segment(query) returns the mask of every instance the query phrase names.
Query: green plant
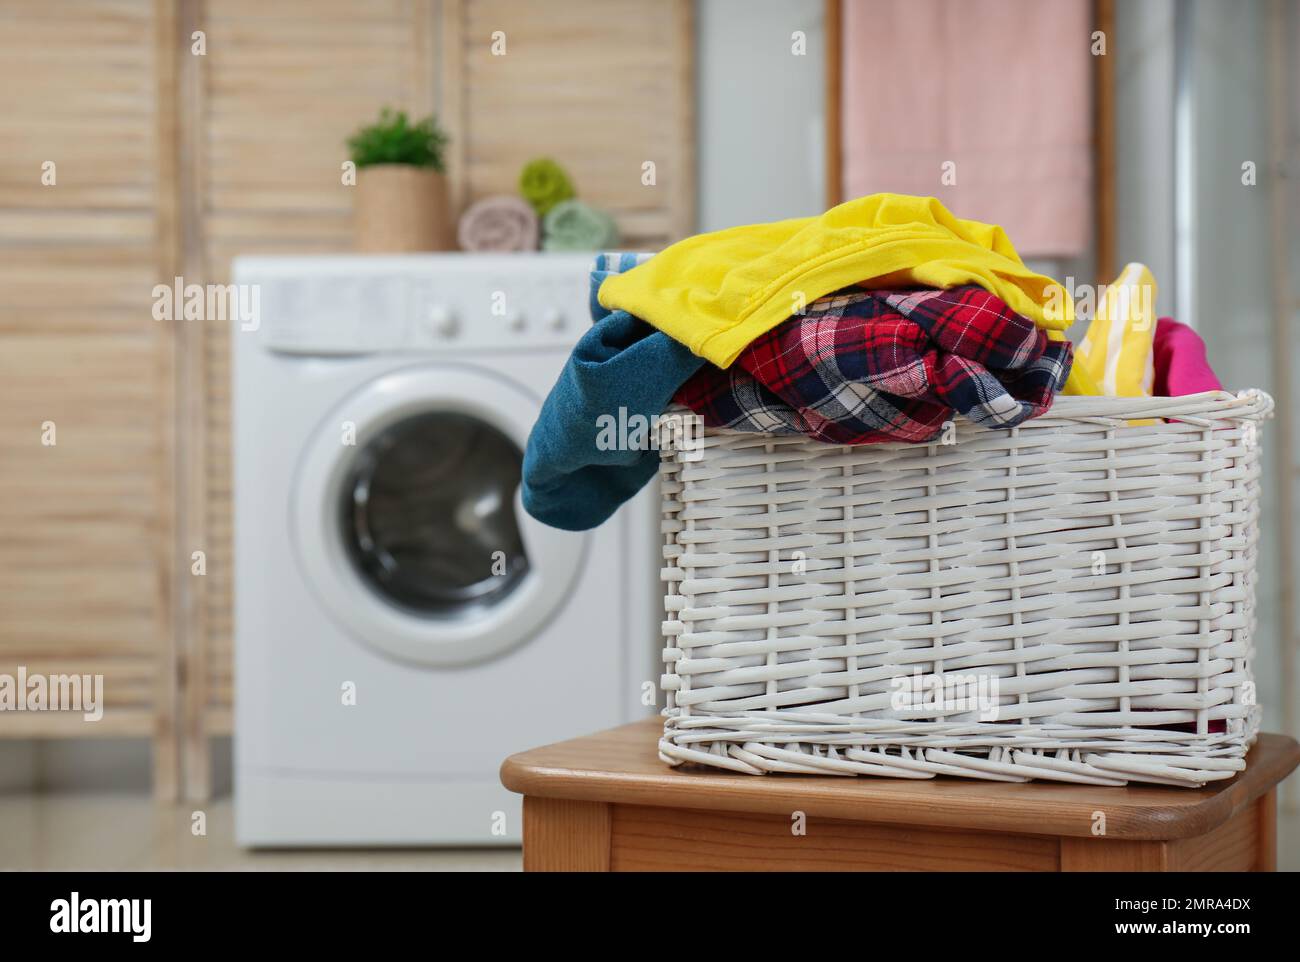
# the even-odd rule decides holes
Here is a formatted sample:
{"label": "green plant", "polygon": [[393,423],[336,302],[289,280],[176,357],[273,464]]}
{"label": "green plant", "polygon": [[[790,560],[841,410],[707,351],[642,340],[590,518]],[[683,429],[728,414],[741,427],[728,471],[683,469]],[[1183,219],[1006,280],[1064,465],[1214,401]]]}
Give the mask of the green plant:
{"label": "green plant", "polygon": [[352,160],[358,169],[375,164],[402,164],[444,171],[444,150],[449,140],[447,133],[439,126],[436,117],[431,116],[415,124],[410,123],[405,112],[383,107],[378,122],[361,127],[347,142]]}

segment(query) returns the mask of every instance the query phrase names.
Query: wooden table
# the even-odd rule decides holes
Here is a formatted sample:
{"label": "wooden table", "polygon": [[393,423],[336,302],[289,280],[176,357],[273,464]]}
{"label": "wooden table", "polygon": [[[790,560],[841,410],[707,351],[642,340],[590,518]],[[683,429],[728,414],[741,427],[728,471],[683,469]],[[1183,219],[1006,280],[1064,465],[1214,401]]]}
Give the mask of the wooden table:
{"label": "wooden table", "polygon": [[1262,734],[1249,756],[1247,769],[1233,779],[1195,790],[1149,786],[1110,788],[1047,783],[995,783],[942,777],[924,781],[863,777],[753,776],[667,766],[656,755],[661,719],[650,719],[512,756],[501,767],[504,786],[524,796],[524,866],[526,870],[1020,870],[1085,871],[1274,870],[1276,862],[1276,787],[1300,762],[1300,745],[1286,736]]}

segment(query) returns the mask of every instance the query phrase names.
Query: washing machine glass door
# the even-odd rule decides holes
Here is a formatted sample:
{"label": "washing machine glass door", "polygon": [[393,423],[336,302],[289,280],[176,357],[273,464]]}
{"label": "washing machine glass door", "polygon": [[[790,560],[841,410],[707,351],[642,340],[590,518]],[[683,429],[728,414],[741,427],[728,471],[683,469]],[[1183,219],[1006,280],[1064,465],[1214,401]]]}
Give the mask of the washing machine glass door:
{"label": "washing machine glass door", "polygon": [[583,559],[586,536],[547,529],[525,514],[518,499],[523,446],[539,405],[525,390],[493,373],[475,368],[429,365],[386,374],[355,393],[329,415],[305,450],[293,491],[294,535],[301,567],[320,603],[359,640],[404,660],[439,666],[482,661],[524,642],[563,604]]}

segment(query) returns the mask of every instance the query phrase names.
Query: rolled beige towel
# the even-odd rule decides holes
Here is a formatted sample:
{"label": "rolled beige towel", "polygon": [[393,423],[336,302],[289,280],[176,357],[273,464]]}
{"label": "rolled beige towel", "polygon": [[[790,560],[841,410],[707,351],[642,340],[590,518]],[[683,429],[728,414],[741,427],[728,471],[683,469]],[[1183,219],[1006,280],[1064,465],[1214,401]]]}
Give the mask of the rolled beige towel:
{"label": "rolled beige towel", "polygon": [[535,251],[538,246],[540,230],[537,216],[531,205],[519,197],[511,195],[499,195],[481,199],[470,206],[460,218],[458,229],[458,244],[464,251],[485,252]]}

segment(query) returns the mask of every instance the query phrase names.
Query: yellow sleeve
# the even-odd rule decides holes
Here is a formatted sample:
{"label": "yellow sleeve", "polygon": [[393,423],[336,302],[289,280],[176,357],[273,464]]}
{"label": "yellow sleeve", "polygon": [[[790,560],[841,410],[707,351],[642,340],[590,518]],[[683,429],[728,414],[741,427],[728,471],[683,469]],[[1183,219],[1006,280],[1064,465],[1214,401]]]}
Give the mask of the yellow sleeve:
{"label": "yellow sleeve", "polygon": [[[1074,361],[1069,375],[1061,393],[1066,395],[1087,396],[1100,396],[1102,392],[1097,384],[1089,373],[1080,362],[1076,345]],[[1048,337],[1053,340],[1064,340],[1063,333],[1056,331],[1048,331]]]}
{"label": "yellow sleeve", "polygon": [[1155,314],[1156,282],[1149,269],[1140,263],[1129,263],[1119,277],[1102,291],[1091,323],[1083,339],[1076,345],[1074,365],[1064,393],[1083,393],[1116,397],[1151,396],[1153,381],[1153,343],[1156,320]]}

